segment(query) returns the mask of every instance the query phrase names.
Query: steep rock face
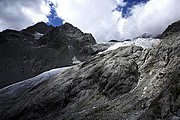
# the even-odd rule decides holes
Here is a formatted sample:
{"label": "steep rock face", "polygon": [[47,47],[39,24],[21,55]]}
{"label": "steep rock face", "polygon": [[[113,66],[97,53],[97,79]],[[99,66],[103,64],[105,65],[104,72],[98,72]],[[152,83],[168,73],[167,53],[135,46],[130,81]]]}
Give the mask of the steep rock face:
{"label": "steep rock face", "polygon": [[94,38],[93,38],[91,34],[84,33],[75,27],[68,23],[65,23],[63,26],[52,29],[48,34],[40,38],[38,42],[42,45],[55,46],[62,46],[62,43],[64,43],[68,45],[68,46],[71,50],[72,54],[76,56],[80,61],[83,61],[89,58],[90,56],[91,55],[87,53],[83,50],[85,46],[88,46],[96,44],[96,42]]}
{"label": "steep rock face", "polygon": [[166,37],[162,43],[158,46],[158,54],[156,54],[156,57],[159,58],[160,61],[158,63],[160,66],[164,67],[161,71],[157,77],[161,79],[162,80],[158,82],[163,82],[159,85],[155,85],[161,87],[161,89],[159,89],[158,95],[153,99],[151,103],[141,116],[140,119],[144,119],[151,120],[153,119],[178,120],[180,119],[179,108],[180,110],[180,92],[179,88],[180,82],[180,38],[180,32],[177,32],[173,34]]}
{"label": "steep rock face", "polygon": [[13,93],[8,93],[8,88],[4,90],[0,90],[0,113],[3,119],[54,119],[62,120],[66,119],[85,120],[100,120],[98,119],[109,120],[154,120],[158,119],[167,120],[179,120],[180,118],[179,106],[180,96],[179,86],[180,74],[180,32],[172,34],[161,40],[160,44],[151,49],[145,49],[135,46],[131,46],[121,47],[113,51],[109,51],[104,53],[95,55],[94,57],[87,61],[79,64],[57,75],[53,76],[46,81],[38,85],[22,91],[15,91],[21,94],[14,95]]}
{"label": "steep rock face", "polygon": [[[78,29],[71,25],[67,26],[67,24],[60,27],[55,28],[45,25],[45,23],[37,23],[37,24],[26,29],[21,31],[10,30],[6,30],[0,33],[0,88],[19,81],[32,77],[41,73],[48,70],[55,68],[72,65],[78,61],[76,56],[84,56],[85,59],[87,55],[88,57],[92,56],[85,53],[83,54],[75,51],[79,51],[88,45],[92,45],[96,43],[93,37],[89,34],[85,34]],[[46,37],[48,36],[48,40],[45,45],[40,41]],[[74,44],[69,44],[68,40],[74,42]],[[73,28],[73,32],[69,31]],[[40,36],[47,33],[47,35],[41,36]],[[39,35],[39,38],[34,34]],[[79,47],[72,47],[74,45]],[[77,33],[79,33],[78,35],[77,37]]]}

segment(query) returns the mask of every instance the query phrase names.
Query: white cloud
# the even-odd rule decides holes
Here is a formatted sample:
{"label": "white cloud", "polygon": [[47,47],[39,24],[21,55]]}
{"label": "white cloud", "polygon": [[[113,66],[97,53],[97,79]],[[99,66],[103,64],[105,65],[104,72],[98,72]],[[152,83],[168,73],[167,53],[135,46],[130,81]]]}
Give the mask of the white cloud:
{"label": "white cloud", "polygon": [[49,0],[58,6],[56,9],[59,17],[60,17],[66,21],[71,23],[79,28],[85,32],[89,32],[92,33],[98,42],[103,42],[107,41],[111,39],[116,39],[120,40],[125,38],[129,38],[136,37],[144,33],[144,32],[148,33],[157,34],[161,33],[168,25],[175,21],[180,19],[180,0],[151,0],[144,4],[142,3],[133,7],[131,10],[132,15],[127,18],[123,18],[121,12],[116,11],[112,12],[116,7],[118,5],[124,6],[127,4],[122,0]]}
{"label": "white cloud", "polygon": [[27,26],[32,25],[36,23],[41,21],[48,22],[48,18],[46,16],[50,13],[50,9],[49,4],[46,4],[44,0],[0,0],[0,21],[1,27],[0,25],[0,30],[9,29],[14,29],[21,30],[22,28],[26,28]]}
{"label": "white cloud", "polygon": [[[67,22],[71,23],[81,29],[82,31],[87,32],[93,33],[93,34],[99,42],[100,41],[104,41],[104,37],[107,39],[111,37],[111,38],[115,38],[120,37],[117,33],[117,23],[118,17],[114,14],[112,14],[112,11],[116,8],[117,4],[115,0],[51,0],[54,4],[58,4],[58,5],[56,9],[58,16],[65,20],[65,22]],[[120,0],[119,3],[120,5]]]}
{"label": "white cloud", "polygon": [[[147,4],[143,4],[137,5],[133,7],[131,13],[133,15],[127,18],[125,23],[123,24],[119,23],[118,26],[124,26],[121,28],[124,33],[120,35],[123,38],[138,36],[144,33],[144,32],[154,34],[158,34],[162,33],[167,26],[173,22],[174,22],[180,19],[180,1],[178,0],[150,0]],[[118,21],[121,22],[121,21],[122,20]]]}

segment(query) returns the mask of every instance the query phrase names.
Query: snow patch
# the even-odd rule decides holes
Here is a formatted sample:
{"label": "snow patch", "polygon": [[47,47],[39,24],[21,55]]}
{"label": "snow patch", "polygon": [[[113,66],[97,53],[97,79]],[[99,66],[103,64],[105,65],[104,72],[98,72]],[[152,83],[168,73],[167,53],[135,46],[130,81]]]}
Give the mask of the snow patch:
{"label": "snow patch", "polygon": [[35,31],[34,38],[34,39],[38,40],[40,37],[44,36],[44,34],[36,32]]}
{"label": "snow patch", "polygon": [[146,95],[147,86],[145,86],[143,90],[142,96],[140,97],[144,97],[145,93]]}
{"label": "snow patch", "polygon": [[73,49],[73,46],[69,46],[68,44],[68,48],[71,49]]}
{"label": "snow patch", "polygon": [[136,46],[140,46],[145,49],[149,49],[154,47],[155,46],[160,43],[160,39],[150,38],[136,38],[138,39],[134,39],[130,41],[128,41],[118,42],[112,45],[106,50],[105,51],[98,53],[101,54],[108,51],[114,50],[120,47],[126,46],[130,46],[135,45]]}
{"label": "snow patch", "polygon": [[82,61],[80,61],[75,57],[77,56],[73,56],[72,60],[73,62],[71,63],[76,64],[77,64],[81,62]]}
{"label": "snow patch", "polygon": [[147,86],[145,86],[143,90],[144,91],[148,90],[147,89]]}
{"label": "snow patch", "polygon": [[44,81],[47,80],[52,77],[52,76],[57,74],[60,73],[64,72],[66,70],[72,68],[70,67],[61,67],[63,68],[58,68],[54,69],[44,72],[41,74],[29,79],[13,84],[8,86],[1,89],[0,90],[0,98],[3,97],[7,96],[12,97],[14,97],[18,95],[25,90],[29,88],[34,87],[38,85]]}

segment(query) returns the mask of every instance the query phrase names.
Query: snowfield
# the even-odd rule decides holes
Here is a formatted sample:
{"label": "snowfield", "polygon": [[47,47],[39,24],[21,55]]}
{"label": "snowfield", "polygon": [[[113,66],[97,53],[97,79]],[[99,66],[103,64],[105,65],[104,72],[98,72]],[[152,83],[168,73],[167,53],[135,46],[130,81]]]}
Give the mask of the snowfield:
{"label": "snowfield", "polygon": [[120,47],[125,46],[130,46],[135,45],[136,46],[140,46],[145,49],[149,49],[152,48],[160,43],[160,39],[148,38],[136,38],[138,39],[134,39],[130,41],[128,41],[118,42],[112,45],[106,50],[102,52],[98,53],[101,54],[108,51],[114,50]]}
{"label": "snowfield", "polygon": [[34,34],[34,39],[38,40],[38,39],[43,36],[45,35],[37,32]]}
{"label": "snowfield", "polygon": [[73,56],[72,60],[73,62],[71,63],[76,64],[78,64],[82,62],[80,61],[75,57],[77,56]]}

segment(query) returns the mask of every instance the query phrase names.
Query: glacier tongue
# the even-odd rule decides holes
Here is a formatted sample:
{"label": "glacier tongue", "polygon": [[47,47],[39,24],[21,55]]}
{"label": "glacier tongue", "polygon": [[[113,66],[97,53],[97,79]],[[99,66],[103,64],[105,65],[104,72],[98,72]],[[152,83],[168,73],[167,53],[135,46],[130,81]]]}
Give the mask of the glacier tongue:
{"label": "glacier tongue", "polygon": [[22,92],[27,89],[30,88],[34,87],[46,80],[53,76],[53,75],[57,75],[56,74],[64,72],[66,70],[72,68],[70,67],[61,67],[63,68],[58,68],[54,69],[44,72],[43,73],[36,76],[32,78],[16,83],[8,86],[1,89],[0,90],[0,96],[3,97],[13,97],[17,96]]}

